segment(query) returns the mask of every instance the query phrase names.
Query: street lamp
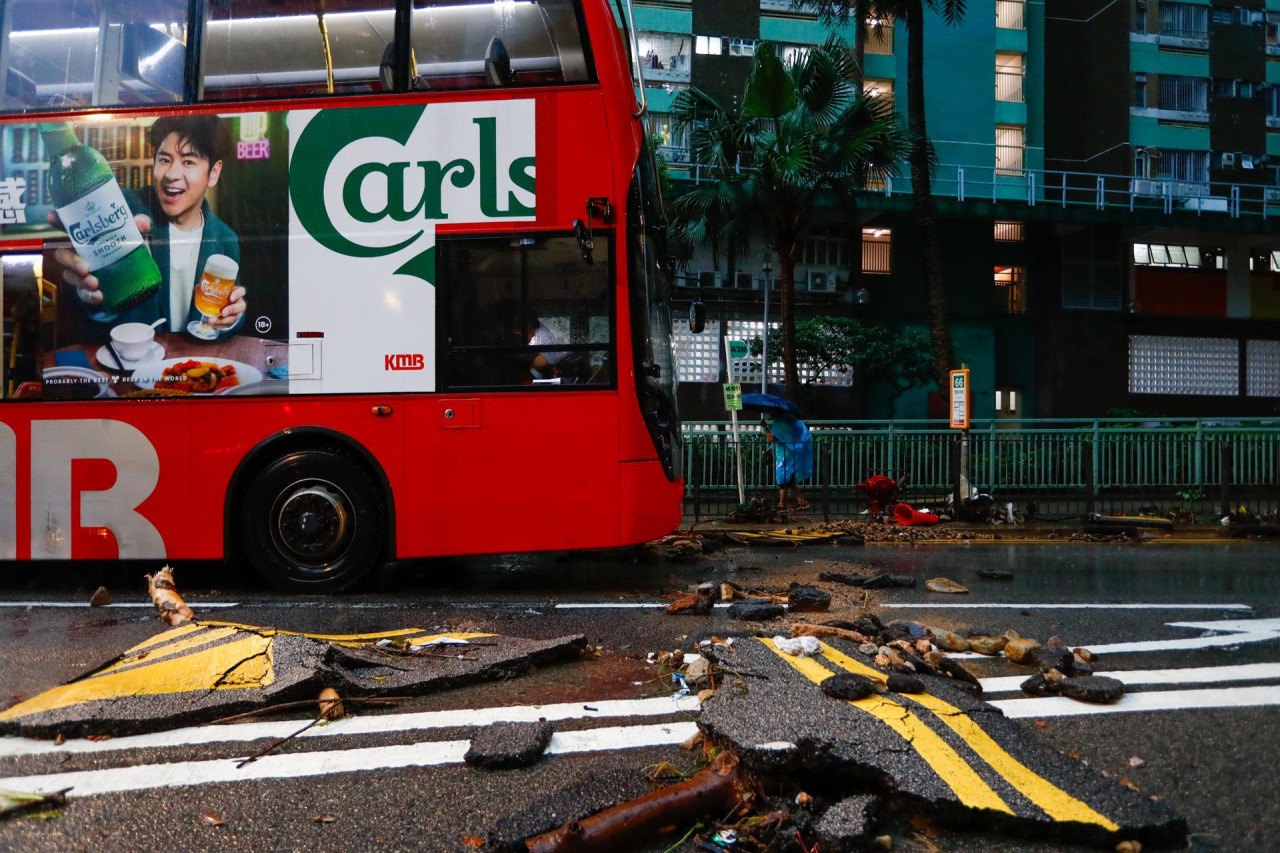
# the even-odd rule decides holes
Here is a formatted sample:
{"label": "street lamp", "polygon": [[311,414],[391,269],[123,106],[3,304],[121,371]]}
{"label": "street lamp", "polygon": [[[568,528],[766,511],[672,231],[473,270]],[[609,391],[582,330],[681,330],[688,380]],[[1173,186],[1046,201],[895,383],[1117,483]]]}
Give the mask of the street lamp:
{"label": "street lamp", "polygon": [[762,353],[762,364],[761,393],[767,393],[767,373],[768,369],[767,348],[767,339],[769,328],[768,318],[771,289],[772,257],[771,251],[767,248],[763,252],[762,270],[765,276],[764,308],[763,314]]}

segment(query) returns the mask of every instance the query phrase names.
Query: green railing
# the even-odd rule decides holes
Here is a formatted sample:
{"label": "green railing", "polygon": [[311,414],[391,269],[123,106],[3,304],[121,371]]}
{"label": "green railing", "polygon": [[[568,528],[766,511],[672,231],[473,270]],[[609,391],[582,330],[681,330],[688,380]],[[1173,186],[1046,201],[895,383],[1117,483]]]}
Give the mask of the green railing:
{"label": "green railing", "polygon": [[[903,483],[907,495],[938,501],[954,491],[963,458],[970,486],[1000,499],[1064,500],[1106,510],[1141,503],[1196,505],[1203,511],[1217,511],[1232,501],[1247,499],[1266,512],[1280,502],[1280,419],[1114,420],[978,420],[967,433],[949,429],[944,421],[812,421],[817,471],[807,486],[856,503],[855,485],[873,474],[888,474]],[[734,446],[728,422],[685,427],[686,489],[709,497],[736,492]],[[771,450],[756,425],[741,428],[745,488],[753,492],[774,487]]]}

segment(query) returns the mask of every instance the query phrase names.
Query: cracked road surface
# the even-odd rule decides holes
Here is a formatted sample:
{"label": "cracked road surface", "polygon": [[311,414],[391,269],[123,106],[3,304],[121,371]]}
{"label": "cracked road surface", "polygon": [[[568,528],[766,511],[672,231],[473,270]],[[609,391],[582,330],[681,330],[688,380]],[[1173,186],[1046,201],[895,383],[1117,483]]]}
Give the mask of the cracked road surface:
{"label": "cracked road surface", "polygon": [[1025,833],[1031,828],[1061,839],[1068,836],[1103,844],[1131,838],[1164,846],[1183,846],[1186,824],[1167,809],[1028,739],[1024,729],[944,678],[922,676],[927,694],[885,693],[854,701],[831,699],[817,685],[838,672],[850,672],[883,681],[886,676],[844,640],[824,642],[819,657],[793,657],[778,650],[769,638],[744,638],[729,650],[716,652],[727,674],[740,669],[767,675],[767,679],[745,679],[746,691],[723,687],[704,703],[699,725],[714,740],[736,750],[749,767],[811,778],[862,780],[859,789],[902,797],[937,819],[964,826],[983,826]]}

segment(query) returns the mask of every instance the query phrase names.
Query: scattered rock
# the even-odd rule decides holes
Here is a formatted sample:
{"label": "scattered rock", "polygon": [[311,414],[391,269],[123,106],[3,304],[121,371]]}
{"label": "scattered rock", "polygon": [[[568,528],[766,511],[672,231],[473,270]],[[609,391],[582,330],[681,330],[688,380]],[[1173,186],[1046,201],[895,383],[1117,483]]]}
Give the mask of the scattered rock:
{"label": "scattered rock", "polygon": [[868,841],[879,802],[875,796],[860,795],[844,799],[829,808],[817,822],[814,828],[822,852],[845,853],[863,849]]}
{"label": "scattered rock", "polygon": [[1048,679],[1044,673],[1038,673],[1025,680],[1020,686],[1021,691],[1031,696],[1042,697],[1058,695],[1058,684]]}
{"label": "scattered rock", "polygon": [[109,605],[113,602],[113,598],[105,586],[99,586],[90,599],[90,607],[101,607]]}
{"label": "scattered rock", "polygon": [[889,691],[902,694],[918,694],[926,692],[923,681],[917,676],[904,673],[891,673],[887,679],[887,686]]}
{"label": "scattered rock", "polygon": [[1143,847],[1141,843],[1135,840],[1126,840],[1118,843],[1115,848],[1115,853],[1141,853]]}
{"label": "scattered rock", "polygon": [[830,608],[831,594],[818,588],[793,583],[790,587],[788,593],[788,606],[792,612],[801,612],[825,611]]}
{"label": "scattered rock", "polygon": [[916,588],[916,578],[910,576],[882,574],[866,580],[861,585],[863,589],[911,588]]}
{"label": "scattered rock", "polygon": [[925,584],[926,590],[939,593],[958,594],[964,594],[969,592],[968,588],[948,578],[942,577],[928,579]]}
{"label": "scattered rock", "polygon": [[975,696],[982,696],[983,689],[978,679],[957,661],[944,657],[937,665],[938,670],[951,677],[962,687]]}
{"label": "scattered rock", "polygon": [[1086,663],[1092,662],[1096,656],[1087,649],[1082,647],[1074,648],[1073,650],[1074,655]]}
{"label": "scattered rock", "polygon": [[1116,679],[1104,676],[1086,676],[1066,679],[1059,685],[1062,695],[1081,701],[1099,704],[1112,704],[1119,701],[1126,691],[1124,683]]}
{"label": "scattered rock", "polygon": [[1135,756],[1128,758],[1128,767],[1136,769],[1145,765],[1145,762],[1142,758]]}
{"label": "scattered rock", "polygon": [[877,635],[884,627],[883,623],[874,613],[866,613],[855,619],[852,625],[852,629],[869,637]]}
{"label": "scattered rock", "polygon": [[933,650],[932,643],[927,639],[922,638],[916,640],[913,649],[914,652],[919,655],[924,655]]}
{"label": "scattered rock", "polygon": [[930,628],[929,633],[934,643],[943,650],[955,652],[964,652],[970,649],[970,642],[956,633],[944,629]]}
{"label": "scattered rock", "polygon": [[690,662],[684,673],[686,680],[690,685],[695,686],[703,682],[707,681],[711,673],[712,667],[711,662],[704,657],[697,657]]}
{"label": "scattered rock", "polygon": [[1032,649],[1025,655],[1021,663],[1038,667],[1042,672],[1052,669],[1056,669],[1062,672],[1070,672],[1073,666],[1074,658],[1069,650],[1063,649],[1041,647]]}
{"label": "scattered rock", "polygon": [[894,620],[883,627],[880,632],[880,640],[886,643],[898,640],[911,640],[927,637],[928,633],[927,629],[919,623],[902,620]]}
{"label": "scattered rock", "polygon": [[1010,640],[1005,644],[1004,652],[1006,659],[1014,663],[1032,663],[1026,659],[1031,651],[1041,647],[1037,641],[1028,639],[1019,638]]}
{"label": "scattered rock", "polygon": [[785,611],[782,606],[768,601],[752,600],[735,601],[728,609],[729,618],[746,621],[766,621],[782,617]]}
{"label": "scattered rock", "polygon": [[893,840],[891,835],[882,835],[876,837],[874,841],[874,846],[876,850],[888,851],[893,849]]}
{"label": "scattered rock", "polygon": [[863,654],[873,657],[877,654],[878,648],[875,643],[868,642],[862,644],[858,647],[858,651]]}
{"label": "scattered rock", "polygon": [[1049,649],[1064,650],[1068,649],[1067,643],[1061,638],[1055,635],[1050,637],[1045,644]]}
{"label": "scattered rock", "polygon": [[1013,573],[1009,571],[995,570],[979,570],[977,573],[979,577],[992,580],[1009,580],[1013,578]]}
{"label": "scattered rock", "polygon": [[991,656],[997,655],[1004,650],[1007,640],[1003,637],[979,636],[972,636],[967,639],[971,650],[980,654]]}
{"label": "scattered rock", "polygon": [[822,681],[819,685],[825,694],[833,698],[854,701],[871,696],[875,691],[875,683],[873,679],[861,675],[850,673],[839,673]]}
{"label": "scattered rock", "polygon": [[469,765],[493,769],[507,769],[530,766],[539,759],[549,743],[553,733],[553,727],[545,721],[532,722],[500,722],[487,725],[474,734],[463,760]]}

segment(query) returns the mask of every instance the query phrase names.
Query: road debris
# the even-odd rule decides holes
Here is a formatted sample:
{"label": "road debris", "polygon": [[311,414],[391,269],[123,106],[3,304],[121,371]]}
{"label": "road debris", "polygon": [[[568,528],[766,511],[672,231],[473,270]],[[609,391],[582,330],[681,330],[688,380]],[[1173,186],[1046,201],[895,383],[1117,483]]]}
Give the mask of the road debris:
{"label": "road debris", "polygon": [[483,727],[472,738],[464,760],[468,765],[496,770],[517,768],[530,766],[539,760],[549,744],[554,732],[553,726],[544,719],[534,722],[496,722]]}
{"label": "road debris", "polygon": [[816,823],[815,828],[821,850],[825,853],[842,853],[863,848],[868,843],[880,802],[879,798],[869,795],[857,795],[842,799],[828,809]]}
{"label": "road debris", "polygon": [[803,635],[792,638],[779,636],[773,638],[775,647],[787,655],[806,657],[819,653],[821,649],[821,643],[816,637],[809,635]]}
{"label": "road debris", "polygon": [[318,699],[319,707],[319,718],[326,720],[336,720],[342,718],[345,714],[344,707],[337,691],[327,686],[319,695]]}
{"label": "road debris", "polygon": [[928,579],[925,583],[926,590],[939,593],[956,594],[965,594],[969,592],[968,588],[948,578],[942,577]]}
{"label": "road debris", "polygon": [[718,818],[731,811],[750,794],[745,777],[739,773],[738,757],[732,752],[726,750],[718,752],[709,766],[686,781],[666,787],[584,818],[571,820],[558,829],[527,839],[526,844],[527,853],[589,853],[596,851],[607,853],[633,846],[668,826],[690,824],[705,816]]}
{"label": "road debris", "polygon": [[831,602],[831,594],[815,587],[792,583],[789,588],[787,601],[790,612],[812,612],[829,610]]}
{"label": "road debris", "polygon": [[[574,635],[542,640],[474,633],[435,633],[412,627],[365,634],[337,635],[310,634],[234,623],[200,621],[176,627],[139,644],[87,674],[0,711],[0,733],[40,738],[138,734],[193,724],[308,698],[312,708],[321,690],[330,686],[346,699],[419,695],[482,681],[514,678],[541,664],[578,657],[586,645],[585,635]],[[429,649],[466,649],[461,659],[454,654],[439,657]],[[401,648],[378,646],[382,640],[399,641]],[[467,641],[467,645],[440,643],[435,640]]]}
{"label": "road debris", "polygon": [[1001,570],[978,570],[977,575],[981,578],[991,580],[1010,580],[1014,577],[1013,572]]}
{"label": "road debris", "polygon": [[104,607],[113,603],[113,597],[105,586],[99,586],[90,598],[90,607]]}
{"label": "road debris", "polygon": [[785,608],[781,605],[766,601],[754,600],[737,601],[730,605],[727,613],[732,619],[747,621],[765,621],[780,618],[785,614]]}
{"label": "road debris", "polygon": [[153,576],[149,574],[144,576],[148,584],[148,591],[163,620],[173,628],[192,621],[195,616],[177,592],[173,579],[173,570],[167,564]]}
{"label": "road debris", "polygon": [[224,825],[225,821],[212,813],[204,813],[202,816],[202,820],[205,825],[213,827],[216,827]]}
{"label": "road debris", "polygon": [[850,673],[838,673],[823,680],[819,686],[826,695],[833,698],[850,701],[854,701],[866,698],[874,694],[876,682],[866,676]]}
{"label": "road debris", "polygon": [[19,815],[27,815],[49,810],[60,810],[67,805],[67,793],[71,788],[61,790],[44,794],[0,789],[0,820]]}

